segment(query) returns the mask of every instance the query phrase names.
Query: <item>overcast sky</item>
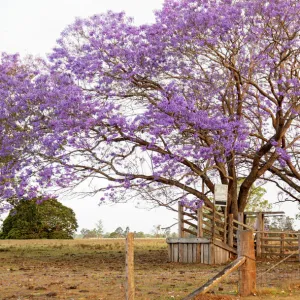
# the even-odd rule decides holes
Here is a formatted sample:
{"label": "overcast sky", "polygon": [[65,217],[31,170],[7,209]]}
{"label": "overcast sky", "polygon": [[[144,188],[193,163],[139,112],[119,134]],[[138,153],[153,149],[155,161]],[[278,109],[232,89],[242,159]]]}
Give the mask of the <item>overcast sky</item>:
{"label": "overcast sky", "polygon": [[[31,54],[45,57],[47,53],[50,53],[62,31],[66,26],[73,22],[76,17],[86,17],[111,10],[117,12],[122,11],[126,11],[127,15],[132,16],[137,24],[150,23],[154,21],[154,15],[153,11],[162,7],[163,0],[153,0],[149,1],[145,0],[88,0],[0,0],[0,52],[16,53],[17,52],[24,56]],[[63,199],[64,204],[74,209],[77,217],[80,228],[93,228],[96,222],[101,219],[102,220],[106,231],[113,231],[119,226],[124,227],[129,226],[131,230],[150,232],[155,224],[165,226],[173,224],[177,216],[176,213],[168,211],[164,208],[154,209],[150,211],[138,209],[132,204],[126,204],[110,206],[97,206],[99,197],[94,198],[75,199],[71,200]],[[292,215],[298,210],[295,205],[283,205],[274,209],[286,210],[288,214]],[[269,190],[268,197],[271,201],[276,199],[276,194]]]}

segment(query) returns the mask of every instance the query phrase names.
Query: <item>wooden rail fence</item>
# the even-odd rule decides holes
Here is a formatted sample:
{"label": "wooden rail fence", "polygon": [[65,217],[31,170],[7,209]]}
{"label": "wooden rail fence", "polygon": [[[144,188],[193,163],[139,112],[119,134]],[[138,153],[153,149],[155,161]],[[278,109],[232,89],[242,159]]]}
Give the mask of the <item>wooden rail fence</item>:
{"label": "wooden rail fence", "polygon": [[[256,231],[256,256],[264,258],[283,258],[289,256],[293,252],[297,251],[299,248],[299,239],[300,233],[292,232],[268,231]],[[298,255],[296,252],[291,258],[295,260],[296,258],[298,261]]]}
{"label": "wooden rail fence", "polygon": [[[291,232],[265,231],[263,213],[257,213],[257,222],[258,230],[256,231],[250,226],[245,224],[246,215],[239,213],[238,220],[234,219],[232,214],[227,215],[221,212],[206,206],[203,206],[195,211],[187,211],[179,204],[178,210],[179,214],[179,238],[203,238],[208,240],[214,245],[222,243],[227,245],[233,249],[237,249],[237,234],[238,230],[252,230],[255,237],[255,251],[257,257],[268,258],[279,258],[289,256],[294,251],[298,250],[300,232]],[[294,254],[291,259],[296,259],[297,254]]]}

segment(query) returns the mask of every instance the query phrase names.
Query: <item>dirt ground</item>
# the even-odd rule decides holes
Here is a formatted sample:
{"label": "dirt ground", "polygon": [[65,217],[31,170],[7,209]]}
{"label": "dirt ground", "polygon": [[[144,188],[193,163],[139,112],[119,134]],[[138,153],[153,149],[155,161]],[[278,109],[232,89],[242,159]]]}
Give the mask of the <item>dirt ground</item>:
{"label": "dirt ground", "polygon": [[[114,300],[125,299],[125,240],[107,240],[101,239],[99,240],[73,240],[69,241],[55,240],[0,241],[0,300],[17,299],[23,300],[28,299],[91,299]],[[182,299],[220,271],[225,266],[211,266],[200,264],[184,264],[168,263],[166,244],[164,240],[135,240],[135,273],[136,299],[146,300],[167,299]],[[258,275],[258,293],[254,296],[242,299],[300,299],[300,271],[299,262],[281,264],[269,273],[263,274],[275,263],[266,261],[257,263]],[[238,273],[234,273],[208,294],[200,296],[196,300],[218,300],[241,299],[237,294]]]}

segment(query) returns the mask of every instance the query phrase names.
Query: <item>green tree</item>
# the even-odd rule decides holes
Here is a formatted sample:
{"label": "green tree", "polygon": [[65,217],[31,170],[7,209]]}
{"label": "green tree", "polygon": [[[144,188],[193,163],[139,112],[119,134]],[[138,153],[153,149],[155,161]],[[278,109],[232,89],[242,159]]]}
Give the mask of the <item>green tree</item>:
{"label": "green tree", "polygon": [[22,200],[14,205],[8,216],[3,222],[1,238],[4,239],[42,239],[40,238],[49,239],[72,239],[75,232],[78,226],[75,215],[72,209],[65,206],[55,199],[50,199],[43,201],[37,197],[36,199],[26,200]]}
{"label": "green tree", "polygon": [[[262,211],[267,211],[271,209],[271,205],[266,198],[265,200],[264,197],[267,192],[267,190],[261,186],[253,184],[249,191],[248,197],[247,198],[246,211],[251,211],[255,212]],[[244,181],[244,178],[238,180],[238,192],[240,187]]]}

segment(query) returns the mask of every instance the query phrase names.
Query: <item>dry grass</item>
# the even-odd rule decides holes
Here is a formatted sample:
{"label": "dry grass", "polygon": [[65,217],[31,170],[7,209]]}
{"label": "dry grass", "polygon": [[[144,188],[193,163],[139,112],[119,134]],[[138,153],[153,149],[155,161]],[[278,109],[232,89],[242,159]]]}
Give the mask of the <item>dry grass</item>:
{"label": "dry grass", "polygon": [[[18,299],[22,300],[29,299],[98,299],[113,300],[124,299],[125,292],[124,288],[125,276],[125,240],[115,239],[100,239],[98,240],[31,240],[21,241],[5,240],[0,241],[0,299]],[[135,239],[135,265],[136,299],[150,300],[163,299],[181,299],[204,283],[222,269],[224,266],[209,266],[201,264],[176,264],[167,262],[167,246],[164,239]],[[299,269],[289,263],[280,268],[280,274],[295,274],[285,282],[276,272],[269,275],[271,287],[263,287],[255,299],[269,299],[274,297],[278,299],[300,299],[300,284],[294,280],[299,277]],[[213,291],[217,294],[224,294],[218,296],[213,294],[198,299],[239,299],[235,296],[238,278],[235,273],[227,279]],[[266,262],[257,264],[259,272],[266,270],[269,266]],[[227,298],[225,294],[232,295]],[[285,293],[281,293],[283,289]]]}

